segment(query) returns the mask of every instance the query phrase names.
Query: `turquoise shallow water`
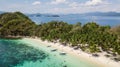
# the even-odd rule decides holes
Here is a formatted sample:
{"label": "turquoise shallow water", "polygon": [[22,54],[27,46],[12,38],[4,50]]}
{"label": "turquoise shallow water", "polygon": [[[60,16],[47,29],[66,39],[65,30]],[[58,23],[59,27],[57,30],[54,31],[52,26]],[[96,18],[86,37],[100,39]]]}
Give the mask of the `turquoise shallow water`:
{"label": "turquoise shallow water", "polygon": [[[94,64],[92,64],[82,59],[78,59],[78,58],[72,55],[68,54],[64,55],[60,55],[60,52],[63,52],[59,50],[55,51],[50,51],[55,48],[49,47],[48,47],[45,45],[37,43],[36,42],[25,39],[21,40],[10,40],[0,39],[0,66],[5,67],[100,67]],[[37,46],[40,45],[39,47]]]}

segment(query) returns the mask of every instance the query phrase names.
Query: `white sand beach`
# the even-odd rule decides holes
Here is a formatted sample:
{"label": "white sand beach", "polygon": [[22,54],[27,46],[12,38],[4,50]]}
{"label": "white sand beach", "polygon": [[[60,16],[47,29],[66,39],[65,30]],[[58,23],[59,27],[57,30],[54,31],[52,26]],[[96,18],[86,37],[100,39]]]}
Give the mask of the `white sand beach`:
{"label": "white sand beach", "polygon": [[[79,49],[80,50],[75,50],[72,48],[68,46],[64,46],[59,43],[54,43],[46,41],[43,41],[37,38],[33,39],[34,38],[23,38],[25,39],[36,42],[40,44],[43,44],[47,46],[50,46],[56,49],[63,51],[63,52],[71,54],[81,59],[83,59],[91,63],[100,65],[102,67],[120,67],[120,62],[116,62],[113,60],[111,60],[111,59],[104,56],[104,53],[100,53],[99,55],[101,55],[99,57],[95,57],[90,54],[84,52]],[[39,44],[38,46],[40,46]]]}

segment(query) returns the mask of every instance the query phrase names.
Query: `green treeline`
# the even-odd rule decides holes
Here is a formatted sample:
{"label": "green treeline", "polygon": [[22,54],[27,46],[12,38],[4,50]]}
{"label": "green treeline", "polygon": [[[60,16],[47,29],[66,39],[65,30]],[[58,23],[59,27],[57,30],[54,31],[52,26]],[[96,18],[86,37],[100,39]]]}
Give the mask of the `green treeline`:
{"label": "green treeline", "polygon": [[65,45],[71,46],[72,47],[76,47],[80,48],[84,51],[92,53],[104,51],[113,53],[114,54],[120,55],[120,26],[112,28],[109,26],[101,26],[97,24],[94,22],[90,22],[84,25],[83,25],[79,22],[75,24],[69,24],[65,22],[59,21],[52,21],[47,23],[43,23],[38,25],[31,21],[28,17],[23,14],[19,12],[16,12],[12,13],[5,13],[0,15],[0,36],[2,37],[11,35],[12,36],[35,36],[39,37],[43,40],[46,40],[54,42],[58,41]]}
{"label": "green treeline", "polygon": [[120,54],[120,42],[119,35],[118,35],[111,31],[111,30],[110,26],[101,26],[93,22],[89,23],[86,24],[82,26],[81,23],[72,24],[68,24],[64,22],[61,22],[54,21],[46,23],[45,23],[38,26],[36,36],[42,37],[40,38],[43,40],[48,40],[53,42],[59,40],[59,42],[63,43],[64,44],[69,44],[69,46],[74,46],[72,47],[76,46],[80,48],[85,51],[95,53],[93,52],[109,51],[110,51],[114,53]]}
{"label": "green treeline", "polygon": [[0,15],[0,33],[1,35],[0,36],[6,36],[10,35],[15,36],[19,35],[24,36],[28,36],[32,35],[34,30],[33,30],[36,25],[35,23],[31,21],[28,17],[19,12],[14,12],[16,13],[5,13]]}

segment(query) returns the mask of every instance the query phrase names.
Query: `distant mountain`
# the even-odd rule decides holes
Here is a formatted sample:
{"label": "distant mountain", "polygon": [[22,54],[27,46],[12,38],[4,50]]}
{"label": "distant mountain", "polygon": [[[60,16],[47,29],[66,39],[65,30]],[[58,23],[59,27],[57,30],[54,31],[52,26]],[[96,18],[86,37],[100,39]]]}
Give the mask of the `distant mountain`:
{"label": "distant mountain", "polygon": [[96,16],[120,16],[120,13],[116,12],[92,12],[90,13],[86,13],[82,15]]}
{"label": "distant mountain", "polygon": [[[81,15],[94,16],[120,16],[120,13],[118,12],[87,12],[89,13],[77,14],[66,14],[64,15],[70,16],[77,16]],[[45,14],[37,13],[29,14],[25,13],[27,16],[32,17],[58,17],[63,16],[63,14],[58,14],[60,15],[54,14]],[[0,14],[5,13],[4,11],[0,11]]]}
{"label": "distant mountain", "polygon": [[27,16],[32,17],[41,17],[42,14],[38,13],[34,13],[36,14],[26,14]]}
{"label": "distant mountain", "polygon": [[27,16],[32,17],[61,17],[59,15],[53,14],[43,14],[38,13],[34,14],[27,14]]}
{"label": "distant mountain", "polygon": [[6,12],[0,11],[0,15],[1,14]]}
{"label": "distant mountain", "polygon": [[63,16],[120,16],[120,13],[116,12],[90,12],[88,13],[75,14],[66,14]]}
{"label": "distant mountain", "polygon": [[[85,16],[83,15],[90,16],[120,16],[120,13],[116,12],[88,12],[90,13],[77,14],[66,14],[63,16],[77,16],[82,15]],[[32,17],[59,17],[64,15],[60,14],[62,15],[52,14],[44,14],[37,13],[33,14],[27,14],[27,16]]]}
{"label": "distant mountain", "polygon": [[[72,16],[85,15],[90,16],[120,16],[120,13],[116,12],[88,12],[90,13],[78,14],[67,14],[65,15]],[[26,14],[27,16],[32,17],[59,17],[63,15],[51,14],[44,14],[38,13],[35,13],[31,14]],[[0,14],[5,13],[4,11],[0,11]]]}

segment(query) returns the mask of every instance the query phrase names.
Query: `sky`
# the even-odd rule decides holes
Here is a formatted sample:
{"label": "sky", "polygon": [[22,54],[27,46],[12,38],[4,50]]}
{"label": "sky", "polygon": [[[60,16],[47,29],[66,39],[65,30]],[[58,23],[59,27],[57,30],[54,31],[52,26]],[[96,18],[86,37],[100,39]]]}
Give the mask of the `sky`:
{"label": "sky", "polygon": [[60,14],[72,14],[81,13],[96,12],[120,12],[120,0],[0,0],[0,11],[4,11],[11,12],[19,11],[25,13],[45,13]]}

